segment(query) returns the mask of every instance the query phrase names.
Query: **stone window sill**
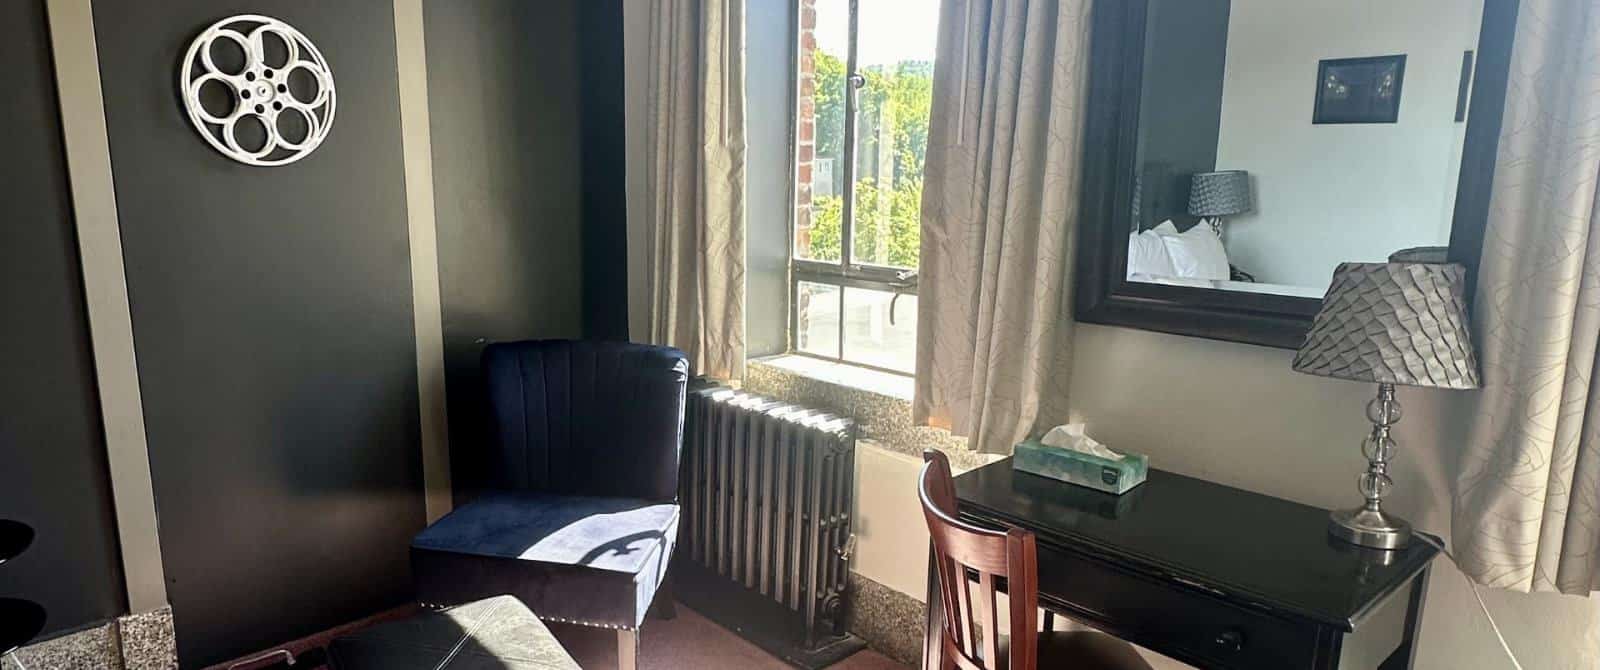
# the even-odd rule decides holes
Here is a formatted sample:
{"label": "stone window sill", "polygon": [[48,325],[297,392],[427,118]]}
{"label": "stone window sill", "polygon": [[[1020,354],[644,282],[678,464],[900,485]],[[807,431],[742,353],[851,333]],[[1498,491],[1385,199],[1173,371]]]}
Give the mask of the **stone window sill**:
{"label": "stone window sill", "polygon": [[893,398],[909,403],[913,393],[913,381],[911,377],[853,365],[793,354],[784,354],[751,360],[751,362],[769,366],[820,382],[852,388]]}
{"label": "stone window sill", "polygon": [[979,454],[967,448],[965,439],[952,436],[948,431],[913,424],[911,408],[913,380],[905,376],[803,356],[779,355],[748,360],[744,389],[753,393],[851,417],[857,421],[863,443],[920,459],[923,449],[936,448],[950,456],[953,469],[963,471],[993,460],[993,456]]}

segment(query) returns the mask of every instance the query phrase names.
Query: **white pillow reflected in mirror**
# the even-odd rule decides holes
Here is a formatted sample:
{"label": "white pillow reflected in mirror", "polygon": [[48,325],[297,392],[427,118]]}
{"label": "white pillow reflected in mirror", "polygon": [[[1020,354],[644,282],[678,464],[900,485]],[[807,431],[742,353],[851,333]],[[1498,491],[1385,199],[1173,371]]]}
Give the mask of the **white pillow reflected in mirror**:
{"label": "white pillow reflected in mirror", "polygon": [[1214,280],[1227,280],[1231,277],[1228,257],[1220,239],[1208,226],[1198,224],[1179,234],[1170,219],[1154,229],[1164,244],[1171,260],[1175,277]]}
{"label": "white pillow reflected in mirror", "polygon": [[1176,271],[1166,246],[1159,234],[1152,230],[1141,231],[1130,234],[1127,270],[1127,278],[1132,280],[1138,275],[1169,277],[1176,276]]}

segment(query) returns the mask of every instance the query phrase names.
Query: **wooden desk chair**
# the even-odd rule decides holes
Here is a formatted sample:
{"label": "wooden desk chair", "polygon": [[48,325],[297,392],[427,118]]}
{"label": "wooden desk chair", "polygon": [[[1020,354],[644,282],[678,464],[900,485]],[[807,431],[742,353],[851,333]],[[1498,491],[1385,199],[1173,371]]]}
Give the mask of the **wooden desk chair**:
{"label": "wooden desk chair", "polygon": [[[1089,631],[1038,631],[1038,587],[1036,541],[1033,533],[1017,529],[1001,532],[972,526],[957,520],[956,493],[948,461],[944,453],[928,450],[919,483],[919,494],[931,536],[943,611],[941,670],[1035,670],[1039,668],[1070,668],[1074,670],[1151,670],[1131,645],[1101,633]],[[1006,579],[1009,601],[1010,634],[1001,634],[998,628],[996,580]],[[972,597],[968,571],[977,573],[977,599]]]}

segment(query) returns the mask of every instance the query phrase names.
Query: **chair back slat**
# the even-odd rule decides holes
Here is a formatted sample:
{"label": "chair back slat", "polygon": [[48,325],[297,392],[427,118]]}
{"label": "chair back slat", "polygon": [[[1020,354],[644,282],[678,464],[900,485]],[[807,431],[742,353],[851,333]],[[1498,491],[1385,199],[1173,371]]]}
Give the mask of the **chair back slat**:
{"label": "chair back slat", "polygon": [[1000,659],[997,610],[997,603],[994,574],[990,572],[980,572],[979,577],[979,599],[978,618],[983,631],[983,638],[984,659],[993,665]]}
{"label": "chair back slat", "polygon": [[1019,640],[1016,630],[1028,631],[1028,644],[1012,644],[1010,651],[1010,663],[1012,668],[1033,668],[1037,667],[1038,603],[1037,552],[1035,536],[1030,533],[1014,532],[1007,535],[1008,554],[1014,561],[1008,577],[1010,620],[1013,641]]}
{"label": "chair back slat", "polygon": [[959,564],[947,557],[940,555],[935,562],[940,572],[938,578],[943,602],[952,603],[951,607],[945,608],[945,629],[967,656],[976,656],[975,643],[977,637],[970,618],[965,614],[972,611],[970,592],[966,587],[965,569]]}
{"label": "chair back slat", "polygon": [[[1033,534],[1016,528],[1003,532],[977,527],[958,521],[954,483],[947,459],[941,452],[925,451],[925,463],[919,482],[919,496],[929,528],[944,613],[940,645],[944,650],[944,669],[981,670],[1036,670],[1037,661],[1037,568],[1036,543]],[[998,613],[997,580],[1007,579],[1009,603],[1009,659],[1002,659]],[[977,573],[977,597],[973,597],[968,572]],[[982,654],[976,653],[981,640]]]}
{"label": "chair back slat", "polygon": [[942,643],[943,670],[953,667],[962,670],[988,670],[983,666],[971,656],[965,655],[949,636],[944,636]]}

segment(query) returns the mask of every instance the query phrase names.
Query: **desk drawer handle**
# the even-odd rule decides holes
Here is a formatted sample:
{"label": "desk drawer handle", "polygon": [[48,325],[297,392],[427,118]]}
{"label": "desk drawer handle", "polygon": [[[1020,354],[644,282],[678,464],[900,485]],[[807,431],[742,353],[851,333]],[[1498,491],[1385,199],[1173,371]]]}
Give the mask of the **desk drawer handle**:
{"label": "desk drawer handle", "polygon": [[1214,640],[1216,644],[1230,651],[1236,652],[1241,650],[1244,645],[1245,639],[1244,635],[1241,631],[1234,629],[1229,629],[1219,634]]}

